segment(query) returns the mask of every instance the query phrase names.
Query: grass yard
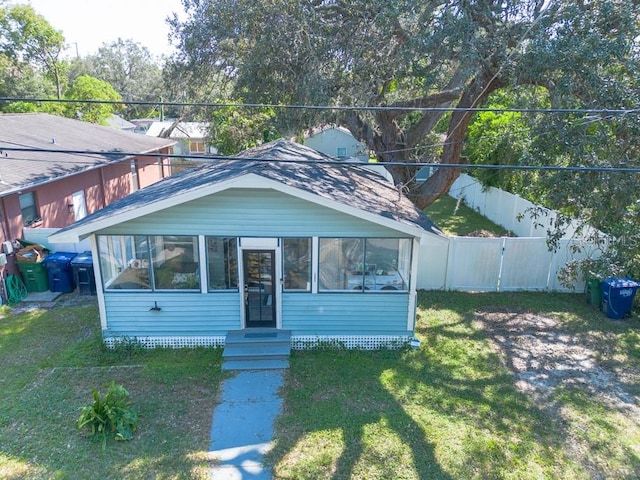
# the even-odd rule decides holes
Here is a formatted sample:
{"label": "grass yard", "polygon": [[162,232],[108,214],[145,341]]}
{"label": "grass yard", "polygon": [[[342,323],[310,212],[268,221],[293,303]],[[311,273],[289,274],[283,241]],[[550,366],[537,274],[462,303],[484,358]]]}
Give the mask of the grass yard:
{"label": "grass yard", "polygon": [[[75,479],[208,478],[208,450],[212,411],[221,379],[219,349],[138,351],[135,346],[110,352],[101,347],[97,307],[93,303],[88,306],[57,307],[49,311],[38,310],[13,316],[8,314],[0,320],[0,363],[2,370],[0,381],[0,479]],[[131,442],[109,442],[103,452],[101,444],[82,435],[75,425],[81,407],[90,403],[92,389],[97,388],[104,394],[103,386],[112,380],[122,384],[130,392],[133,405],[141,415],[141,423]]]}
{"label": "grass yard", "polygon": [[[640,416],[638,412],[640,343],[638,318],[623,322],[607,321],[601,313],[586,306],[582,296],[541,293],[483,294],[421,292],[418,334],[423,343],[420,350],[397,352],[312,351],[293,354],[284,394],[285,410],[277,425],[277,442],[271,457],[278,479],[544,479],[640,478]],[[543,341],[538,359],[527,354],[518,358],[519,348],[499,348],[513,326],[509,321],[519,318],[557,321],[551,331],[535,332],[528,326],[510,339],[516,344],[533,336]],[[565,381],[554,386],[541,383],[540,392],[529,386],[539,386],[526,374],[552,366],[553,356],[547,352],[566,347],[567,357],[577,357],[577,362],[553,369],[566,372]],[[594,390],[584,376],[600,378],[611,371],[603,392]],[[591,345],[592,360],[578,348],[582,345]],[[494,325],[488,329],[483,322],[493,319]],[[617,383],[623,384],[624,392],[615,390]],[[520,362],[529,362],[528,368],[520,369]]]}
{"label": "grass yard", "polygon": [[508,231],[501,226],[494,223],[476,211],[448,195],[444,195],[423,211],[446,235],[467,236],[471,234],[477,235],[483,233],[489,233],[495,236],[512,236]]}
{"label": "grass yard", "polygon": [[[267,459],[274,465],[275,479],[539,479],[640,478],[640,318],[612,322],[584,303],[584,296],[542,293],[490,293],[420,292],[417,334],[423,343],[419,350],[369,352],[320,350],[293,353],[283,392],[284,412],[277,422],[275,447]],[[141,351],[133,345],[109,352],[100,346],[97,307],[91,306],[65,306],[13,315],[5,308],[0,324],[0,479],[210,479],[208,449],[212,415],[222,377],[219,349]],[[74,427],[81,407],[91,402],[91,390],[114,380],[129,389],[133,403],[141,415],[141,425],[131,442],[109,442],[105,450]]]}

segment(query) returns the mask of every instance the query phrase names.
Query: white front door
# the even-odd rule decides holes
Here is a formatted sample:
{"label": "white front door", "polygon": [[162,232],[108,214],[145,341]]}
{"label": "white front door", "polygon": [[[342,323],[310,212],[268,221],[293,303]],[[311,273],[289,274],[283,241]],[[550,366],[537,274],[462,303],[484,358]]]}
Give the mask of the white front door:
{"label": "white front door", "polygon": [[76,221],[81,219],[87,216],[87,211],[86,207],[85,194],[83,190],[72,193],[73,210]]}

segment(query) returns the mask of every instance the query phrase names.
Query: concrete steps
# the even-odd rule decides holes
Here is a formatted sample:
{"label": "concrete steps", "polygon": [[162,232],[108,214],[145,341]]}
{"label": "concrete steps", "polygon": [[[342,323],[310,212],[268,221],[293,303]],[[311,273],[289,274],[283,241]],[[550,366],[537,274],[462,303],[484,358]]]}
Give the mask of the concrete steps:
{"label": "concrete steps", "polygon": [[290,346],[291,332],[287,330],[281,330],[270,328],[253,328],[243,330],[229,331],[226,337],[223,353],[222,370],[251,370],[274,369],[284,369],[289,367]]}

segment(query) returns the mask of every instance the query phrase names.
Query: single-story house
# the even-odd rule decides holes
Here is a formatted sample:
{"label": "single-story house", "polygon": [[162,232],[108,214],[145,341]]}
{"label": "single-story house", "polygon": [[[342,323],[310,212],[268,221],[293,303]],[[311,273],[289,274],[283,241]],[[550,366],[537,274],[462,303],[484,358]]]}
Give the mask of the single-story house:
{"label": "single-story house", "polygon": [[[169,160],[156,154],[167,154],[174,141],[167,139],[151,138],[82,121],[46,114],[0,114],[0,215],[0,242],[22,238],[23,227],[40,228],[57,228],[64,227],[139,189],[147,186],[171,174]],[[144,156],[151,153],[157,156]]]}
{"label": "single-story house", "polygon": [[49,236],[51,242],[77,242],[87,237],[91,239],[103,336],[107,344],[131,337],[148,346],[222,345],[228,331],[266,327],[291,331],[293,347],[324,341],[369,348],[406,342],[415,333],[416,285],[419,245],[427,236],[443,236],[430,220],[381,175],[355,164],[341,162],[304,146],[281,139],[246,151],[231,159],[208,163],[174,175],[129,196]]}
{"label": "single-story house", "polygon": [[304,141],[305,146],[307,146],[332,157],[343,158],[355,158],[364,163],[369,162],[369,149],[361,142],[356,139],[349,130],[343,127],[329,124],[311,129],[305,136]]}
{"label": "single-story house", "polygon": [[196,155],[213,154],[217,153],[217,149],[209,144],[207,137],[208,135],[209,123],[205,122],[163,121],[154,121],[146,123],[142,120],[138,125],[137,133],[143,133],[148,136],[169,138],[174,140],[175,144],[172,148],[172,153],[178,155]]}

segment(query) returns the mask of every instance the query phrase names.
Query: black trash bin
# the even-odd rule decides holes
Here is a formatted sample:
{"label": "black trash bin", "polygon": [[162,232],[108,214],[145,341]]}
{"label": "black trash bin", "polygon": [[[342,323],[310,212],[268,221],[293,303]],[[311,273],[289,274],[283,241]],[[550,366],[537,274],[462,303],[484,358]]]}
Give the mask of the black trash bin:
{"label": "black trash bin", "polygon": [[70,263],[77,253],[65,252],[56,252],[46,257],[43,262],[47,270],[48,275],[49,289],[52,292],[71,293],[75,288],[75,284]]}
{"label": "black trash bin", "polygon": [[636,292],[640,286],[639,283],[629,278],[612,278],[605,279],[601,284],[602,298],[602,309],[608,318],[615,319],[621,319],[630,312],[633,306],[633,300]]}
{"label": "black trash bin", "polygon": [[97,295],[92,256],[90,250],[77,255],[71,262],[75,283],[77,286],[79,294],[88,295]]}

